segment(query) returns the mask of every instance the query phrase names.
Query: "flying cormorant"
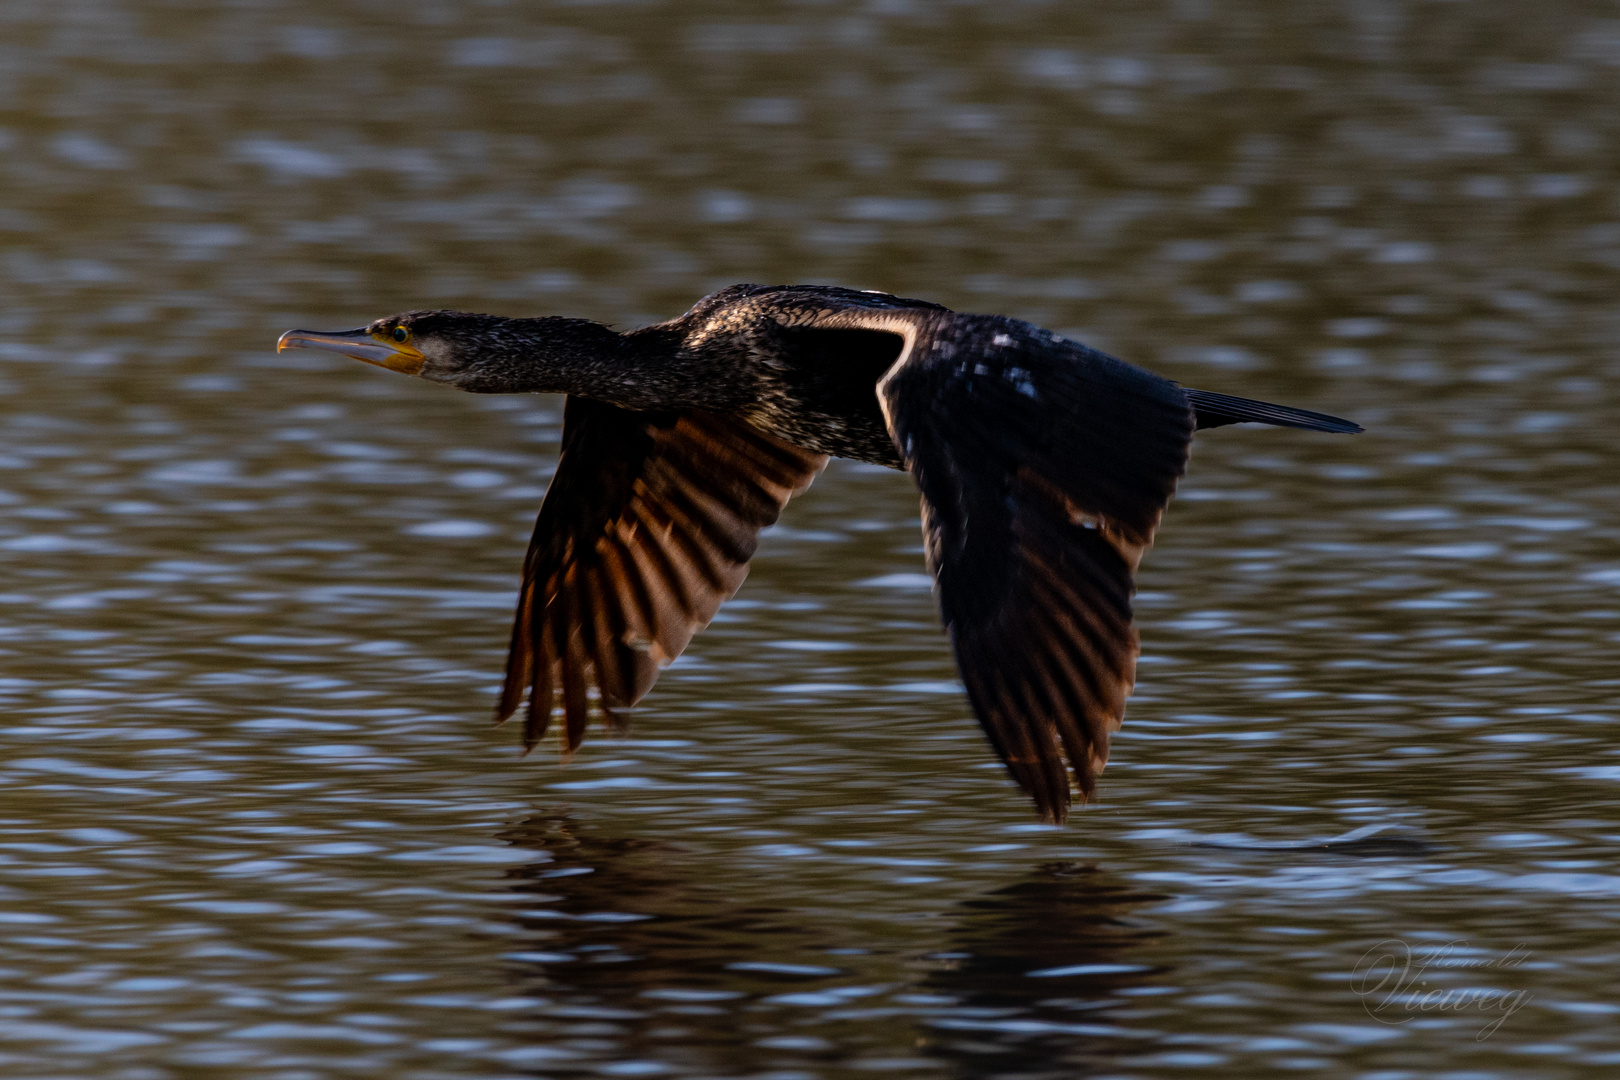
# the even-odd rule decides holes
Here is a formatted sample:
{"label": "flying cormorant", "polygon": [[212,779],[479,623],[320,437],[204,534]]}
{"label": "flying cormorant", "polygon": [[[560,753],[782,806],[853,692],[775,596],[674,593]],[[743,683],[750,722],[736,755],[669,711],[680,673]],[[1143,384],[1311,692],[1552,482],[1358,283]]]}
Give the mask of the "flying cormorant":
{"label": "flying cormorant", "polygon": [[761,530],[837,455],[908,471],[920,490],[927,561],[968,698],[993,747],[1046,820],[1065,820],[1073,788],[1090,798],[1133,684],[1138,641],[1131,619],[1132,577],[1185,466],[1193,430],[1245,421],[1345,434],[1362,429],[1337,417],[1187,388],[1034,325],[1006,317],[958,313],[925,301],[832,287],[737,285],[715,292],[674,320],[622,334],[589,320],[507,317],[440,310],[406,312],[341,334],[290,330],[277,347],[322,349],[475,393],[566,393],[561,455],[527,552],[498,718],[510,717],[529,694],[524,744],[533,747],[560,706],[568,752],[581,743],[593,705],[615,725],[741,584]]}

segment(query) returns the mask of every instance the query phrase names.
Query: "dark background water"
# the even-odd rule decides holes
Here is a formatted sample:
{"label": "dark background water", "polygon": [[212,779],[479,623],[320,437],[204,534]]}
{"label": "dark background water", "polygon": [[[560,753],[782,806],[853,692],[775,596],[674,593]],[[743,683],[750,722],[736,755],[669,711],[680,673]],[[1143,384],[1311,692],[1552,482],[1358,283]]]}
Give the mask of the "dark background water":
{"label": "dark background water", "polygon": [[[1108,6],[1031,0],[847,3],[9,2],[0,5],[0,501],[0,1073],[13,1078],[858,1077],[1609,1077],[1617,1064],[1620,531],[1613,449],[1620,368],[1620,13],[1611,3],[1188,0]],[[960,695],[922,571],[915,496],[903,475],[837,463],[766,538],[749,583],[646,701],[628,740],[597,733],[567,767],[487,726],[524,539],[555,457],[558,400],[463,396],[330,357],[271,351],[284,328],[345,327],[410,306],[589,316],[627,326],[671,316],[714,287],[748,280],[878,288],[1037,321],[1194,385],[1353,416],[1370,430],[1356,440],[1246,427],[1207,432],[1140,580],[1141,678],[1096,806],[1061,831],[1039,826],[984,746]],[[1423,952],[1461,941],[1419,988],[1523,993],[1516,1009],[1374,1007],[1356,966],[1389,941]]]}

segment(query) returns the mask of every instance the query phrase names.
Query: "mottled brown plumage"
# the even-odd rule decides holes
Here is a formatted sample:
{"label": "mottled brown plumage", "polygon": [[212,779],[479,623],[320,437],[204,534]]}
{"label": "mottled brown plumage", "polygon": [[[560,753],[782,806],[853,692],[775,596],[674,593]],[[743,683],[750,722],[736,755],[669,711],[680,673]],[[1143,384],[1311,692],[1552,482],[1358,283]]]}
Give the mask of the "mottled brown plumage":
{"label": "mottled brown plumage", "polygon": [[1181,475],[1194,429],[1248,421],[1342,433],[1361,429],[1338,418],[1178,386],[1158,376],[1016,319],[957,313],[927,302],[829,287],[739,285],[712,294],[676,320],[623,335],[579,319],[511,319],[442,311],[408,312],[341,335],[291,331],[281,345],[323,348],[474,392],[567,393],[562,454],[526,559],[498,718],[505,719],[530,699],[523,741],[533,747],[560,711],[567,752],[580,745],[593,706],[614,724],[743,581],[758,535],[836,454],[909,471],[921,492],[927,559],[969,700],[997,753],[1046,819],[1063,820],[1075,790],[1090,798],[1134,681],[1137,640],[1131,621],[1132,577]]}

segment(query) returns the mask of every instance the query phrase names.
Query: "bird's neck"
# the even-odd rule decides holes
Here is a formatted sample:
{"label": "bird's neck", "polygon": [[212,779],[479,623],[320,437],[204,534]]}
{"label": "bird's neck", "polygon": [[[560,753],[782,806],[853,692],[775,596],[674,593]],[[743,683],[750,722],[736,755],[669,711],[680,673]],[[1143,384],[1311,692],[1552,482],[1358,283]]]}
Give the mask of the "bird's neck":
{"label": "bird's neck", "polygon": [[561,393],[589,398],[637,410],[662,410],[674,408],[724,408],[729,405],[728,380],[720,379],[700,359],[682,351],[682,335],[656,327],[624,334],[589,320],[551,318],[538,320],[513,320],[510,326],[521,345],[510,350],[510,359],[487,366],[477,385],[465,387],[481,393]]}

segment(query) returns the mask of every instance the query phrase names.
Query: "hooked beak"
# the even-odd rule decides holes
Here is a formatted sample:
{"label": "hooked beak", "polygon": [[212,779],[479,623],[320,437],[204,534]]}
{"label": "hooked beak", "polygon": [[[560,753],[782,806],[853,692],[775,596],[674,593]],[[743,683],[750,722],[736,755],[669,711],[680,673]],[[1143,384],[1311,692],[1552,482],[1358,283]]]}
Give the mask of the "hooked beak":
{"label": "hooked beak", "polygon": [[410,345],[379,339],[364,328],[345,332],[322,332],[299,330],[288,331],[278,339],[277,352],[293,348],[305,348],[335,352],[369,364],[410,375],[419,374],[425,362],[423,354]]}

